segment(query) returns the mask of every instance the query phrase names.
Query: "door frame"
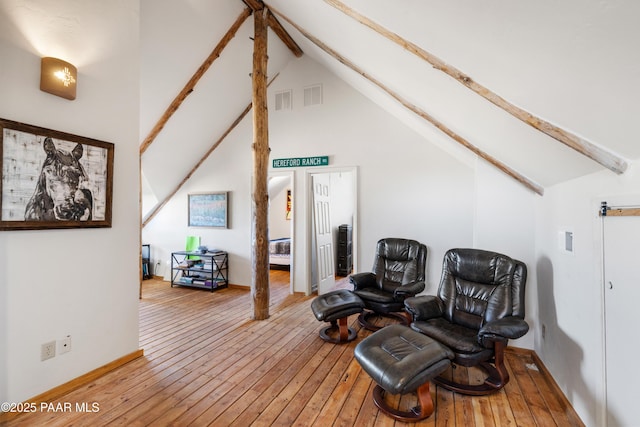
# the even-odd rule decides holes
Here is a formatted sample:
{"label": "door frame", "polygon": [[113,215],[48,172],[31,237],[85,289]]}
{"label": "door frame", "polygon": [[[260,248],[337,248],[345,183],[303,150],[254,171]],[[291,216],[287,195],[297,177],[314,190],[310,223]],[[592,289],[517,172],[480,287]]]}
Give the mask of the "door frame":
{"label": "door frame", "polygon": [[[608,368],[607,351],[607,306],[606,302],[607,286],[606,282],[607,276],[605,269],[605,233],[604,224],[606,217],[599,216],[595,219],[597,222],[597,235],[596,239],[600,256],[600,319],[601,323],[600,328],[601,346],[601,389],[598,396],[596,396],[599,403],[596,408],[596,419],[600,426],[608,426],[608,393],[607,372]],[[607,201],[608,206],[613,207],[637,207],[640,199],[640,194],[624,194],[626,195],[604,196],[592,199],[592,208],[595,213],[600,210],[602,201]]]}
{"label": "door frame", "polygon": [[278,171],[270,170],[268,173],[268,179],[271,177],[275,177],[284,176],[289,177],[292,197],[293,198],[291,206],[291,218],[289,226],[291,239],[290,246],[290,282],[289,291],[293,295],[295,287],[294,284],[295,276],[294,271],[295,255],[295,246],[296,242],[295,233],[295,222],[296,218],[295,207],[295,175],[294,171]]}
{"label": "door frame", "polygon": [[307,286],[306,285],[305,295],[311,295],[313,292],[312,288],[313,284],[312,259],[314,248],[312,247],[313,219],[313,200],[312,175],[321,174],[329,174],[333,173],[348,172],[352,173],[353,179],[353,195],[354,193],[353,208],[352,241],[353,243],[352,251],[353,259],[353,271],[359,271],[359,215],[358,211],[359,201],[359,179],[357,166],[344,166],[342,167],[325,167],[314,169],[306,169],[304,177],[305,180],[304,189],[305,204],[307,208],[305,234],[307,243],[306,246],[307,250],[305,255],[306,259],[305,274]]}

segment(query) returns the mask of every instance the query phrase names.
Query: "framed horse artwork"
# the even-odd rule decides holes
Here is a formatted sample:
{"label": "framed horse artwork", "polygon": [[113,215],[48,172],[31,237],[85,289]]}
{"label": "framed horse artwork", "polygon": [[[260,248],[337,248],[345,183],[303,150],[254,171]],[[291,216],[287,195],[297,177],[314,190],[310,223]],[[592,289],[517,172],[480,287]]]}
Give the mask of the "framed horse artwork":
{"label": "framed horse artwork", "polygon": [[23,230],[98,227],[111,227],[113,178],[114,144],[7,120],[0,118],[0,167],[2,174],[0,185],[0,230]]}

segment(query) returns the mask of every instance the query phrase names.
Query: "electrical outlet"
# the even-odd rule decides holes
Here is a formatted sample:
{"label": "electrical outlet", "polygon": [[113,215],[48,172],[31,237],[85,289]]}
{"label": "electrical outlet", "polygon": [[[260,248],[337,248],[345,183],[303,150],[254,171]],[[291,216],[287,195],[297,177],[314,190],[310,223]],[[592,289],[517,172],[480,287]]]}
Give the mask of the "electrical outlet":
{"label": "electrical outlet", "polygon": [[55,357],[56,351],[56,341],[46,343],[42,344],[41,349],[41,361],[42,361]]}
{"label": "electrical outlet", "polygon": [[67,334],[67,337],[63,339],[58,342],[59,349],[59,353],[62,354],[66,353],[70,351],[71,351],[71,336]]}

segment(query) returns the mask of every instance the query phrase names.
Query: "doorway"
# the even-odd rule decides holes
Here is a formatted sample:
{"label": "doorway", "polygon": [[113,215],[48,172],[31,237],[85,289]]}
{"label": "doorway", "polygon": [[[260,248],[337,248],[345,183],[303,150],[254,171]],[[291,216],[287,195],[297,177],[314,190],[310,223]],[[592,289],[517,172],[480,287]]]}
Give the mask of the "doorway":
{"label": "doorway", "polygon": [[[309,260],[307,268],[308,286],[307,294],[319,291],[318,286],[320,282],[318,266],[318,243],[315,238],[314,220],[316,216],[313,192],[314,177],[318,178],[323,182],[328,182],[329,188],[329,213],[332,244],[331,248],[337,248],[339,227],[345,225],[351,227],[352,244],[351,248],[352,262],[351,271],[358,271],[358,221],[357,204],[358,196],[357,167],[345,167],[343,168],[323,168],[321,172],[307,171],[307,188],[309,212],[307,219],[307,233],[309,244],[308,248]],[[335,249],[330,255],[335,267],[337,255]],[[334,280],[336,284],[344,283],[344,280],[340,281],[341,277],[336,277],[334,271]]]}
{"label": "doorway", "polygon": [[[294,267],[294,231],[295,213],[293,209],[294,180],[294,176],[293,172],[270,172],[268,178],[269,209],[268,224],[270,244],[269,246],[270,256],[270,268],[279,270],[288,271],[289,281],[289,289],[290,293],[294,293],[294,279],[293,275]],[[286,275],[280,275],[282,278]]]}
{"label": "doorway", "polygon": [[635,367],[637,354],[640,350],[640,343],[633,336],[633,329],[640,321],[637,308],[637,302],[640,298],[640,268],[638,264],[638,253],[640,253],[640,211],[637,207],[640,197],[634,199],[636,209],[622,208],[628,212],[621,216],[609,215],[602,217],[603,260],[604,280],[603,286],[605,353],[605,363],[606,423],[607,427],[633,425],[639,421],[635,407],[637,396],[632,390],[640,379],[640,375]]}

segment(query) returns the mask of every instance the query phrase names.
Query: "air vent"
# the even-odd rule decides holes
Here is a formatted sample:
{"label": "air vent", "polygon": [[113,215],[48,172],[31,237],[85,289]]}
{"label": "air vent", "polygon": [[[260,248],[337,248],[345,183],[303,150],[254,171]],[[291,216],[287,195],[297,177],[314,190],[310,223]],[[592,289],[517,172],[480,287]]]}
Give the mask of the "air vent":
{"label": "air vent", "polygon": [[563,252],[571,254],[573,253],[575,248],[574,243],[574,232],[570,229],[564,229],[559,231],[558,236],[558,248]]}
{"label": "air vent", "polygon": [[569,231],[565,231],[565,251],[569,252],[573,252],[573,233]]}
{"label": "air vent", "polygon": [[309,86],[304,89],[304,105],[305,107],[314,105],[318,105],[322,104],[322,85],[318,84],[318,85]]}
{"label": "air vent", "polygon": [[284,110],[292,110],[292,90],[282,91],[276,92],[275,97],[275,111]]}

